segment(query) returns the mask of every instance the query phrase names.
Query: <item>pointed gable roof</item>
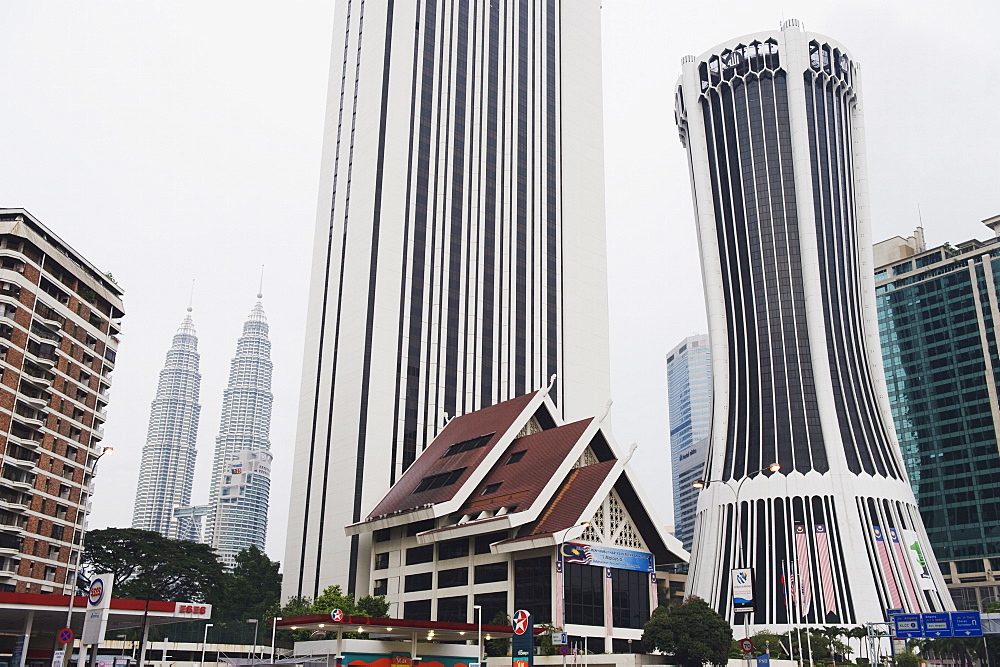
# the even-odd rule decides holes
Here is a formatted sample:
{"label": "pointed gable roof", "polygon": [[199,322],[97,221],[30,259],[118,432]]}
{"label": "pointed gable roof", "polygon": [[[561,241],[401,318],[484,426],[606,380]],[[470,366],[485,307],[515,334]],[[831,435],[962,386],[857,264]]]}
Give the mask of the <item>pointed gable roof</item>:
{"label": "pointed gable roof", "polygon": [[[450,420],[438,436],[414,462],[369,515],[369,519],[419,508],[452,499],[482,462],[521,416],[525,409],[537,395],[536,391]],[[478,445],[463,451],[448,452],[452,445],[467,443]],[[442,483],[433,482],[425,485],[429,488],[418,489],[424,481],[439,475]],[[470,442],[485,436],[491,436],[482,442]]]}

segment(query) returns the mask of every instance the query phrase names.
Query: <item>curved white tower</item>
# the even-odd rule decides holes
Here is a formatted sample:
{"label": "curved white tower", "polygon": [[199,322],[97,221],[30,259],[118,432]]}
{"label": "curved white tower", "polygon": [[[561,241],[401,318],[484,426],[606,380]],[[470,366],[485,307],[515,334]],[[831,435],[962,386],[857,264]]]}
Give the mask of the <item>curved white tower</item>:
{"label": "curved white tower", "polygon": [[228,385],[224,393],[220,430],[217,438],[212,470],[206,540],[218,553],[224,564],[231,569],[235,564],[235,555],[254,544],[263,550],[265,546],[269,500],[271,454],[269,433],[273,396],[271,392],[272,365],[267,320],[258,294],[258,300],[244,325],[231,366]]}
{"label": "curved white tower", "polygon": [[[806,32],[792,19],[778,32],[758,33],[727,42],[696,58],[686,56],[676,98],[676,119],[689,158],[712,346],[714,400],[711,443],[706,466],[707,485],[699,500],[688,590],[734,621],[732,568],[753,567],[754,624],[777,629],[786,624],[853,624],[884,619],[884,610],[934,611],[953,607],[929,545],[901,459],[888,406],[876,327],[866,171],[858,66],[843,47],[826,37]],[[761,471],[775,461],[782,467],[776,475]]]}
{"label": "curved white tower", "polygon": [[143,450],[132,524],[133,528],[156,531],[171,539],[195,540],[198,527],[190,517],[174,517],[174,508],[190,505],[196,458],[196,443],[200,410],[199,399],[200,384],[198,342],[189,306],[188,313],[177,331],[160,375],[156,395],[151,407],[147,437]]}

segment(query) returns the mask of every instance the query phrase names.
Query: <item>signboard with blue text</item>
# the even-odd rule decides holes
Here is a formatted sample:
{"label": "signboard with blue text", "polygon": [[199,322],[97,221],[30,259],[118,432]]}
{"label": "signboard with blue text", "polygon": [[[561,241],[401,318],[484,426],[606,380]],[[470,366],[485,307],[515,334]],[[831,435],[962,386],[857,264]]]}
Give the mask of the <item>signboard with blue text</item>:
{"label": "signboard with blue text", "polygon": [[533,618],[529,611],[521,609],[515,612],[512,618],[513,635],[512,640],[512,667],[533,667],[534,645],[534,637]]}
{"label": "signboard with blue text", "polygon": [[654,556],[650,553],[635,550],[567,542],[560,545],[560,559],[565,563],[572,563],[653,573],[655,569]]}

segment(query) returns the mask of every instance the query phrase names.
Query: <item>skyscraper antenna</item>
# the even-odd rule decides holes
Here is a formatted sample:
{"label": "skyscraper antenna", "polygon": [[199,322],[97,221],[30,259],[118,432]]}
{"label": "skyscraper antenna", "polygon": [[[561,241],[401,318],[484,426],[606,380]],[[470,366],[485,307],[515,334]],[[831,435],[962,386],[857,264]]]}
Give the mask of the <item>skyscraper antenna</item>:
{"label": "skyscraper antenna", "polygon": [[192,312],[193,308],[193,296],[195,283],[195,279],[192,279],[192,281],[189,298],[189,304],[187,308],[187,312]]}
{"label": "skyscraper antenna", "polygon": [[264,272],[264,265],[262,264],[261,268],[260,277],[259,290],[257,296],[258,300],[262,298],[262,291]]}
{"label": "skyscraper antenna", "polygon": [[922,215],[919,203],[917,203],[918,212],[918,216],[919,226],[923,227],[922,219]]}

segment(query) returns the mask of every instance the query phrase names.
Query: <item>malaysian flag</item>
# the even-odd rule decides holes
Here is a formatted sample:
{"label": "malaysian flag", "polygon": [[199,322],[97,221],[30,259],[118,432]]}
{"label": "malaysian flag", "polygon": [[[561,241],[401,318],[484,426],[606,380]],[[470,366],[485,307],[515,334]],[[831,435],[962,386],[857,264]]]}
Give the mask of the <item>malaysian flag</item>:
{"label": "malaysian flag", "polygon": [[798,523],[794,525],[796,552],[797,585],[801,594],[799,599],[800,613],[805,616],[811,607],[810,565],[808,547],[808,541],[805,526]]}
{"label": "malaysian flag", "polygon": [[590,564],[591,560],[591,548],[586,545],[571,543],[564,543],[561,550],[562,558],[565,563]]}
{"label": "malaysian flag", "polygon": [[878,555],[884,577],[888,585],[893,608],[901,608],[901,599],[896,580],[895,575],[891,566],[882,531],[878,525],[873,527]]}
{"label": "malaysian flag", "polygon": [[823,594],[824,610],[827,615],[836,612],[836,601],[832,573],[828,533],[825,524],[815,524],[815,539]]}
{"label": "malaysian flag", "polygon": [[902,545],[895,528],[888,528],[890,540],[893,545],[893,550],[900,568],[907,593],[908,600],[910,601],[912,611],[920,611],[919,598],[915,591],[911,577],[906,575],[910,572],[907,563],[907,558],[902,549]]}
{"label": "malaysian flag", "polygon": [[788,583],[786,579],[785,562],[783,559],[781,562],[781,575],[780,580],[782,588],[783,600],[784,605],[788,607],[789,596]]}

